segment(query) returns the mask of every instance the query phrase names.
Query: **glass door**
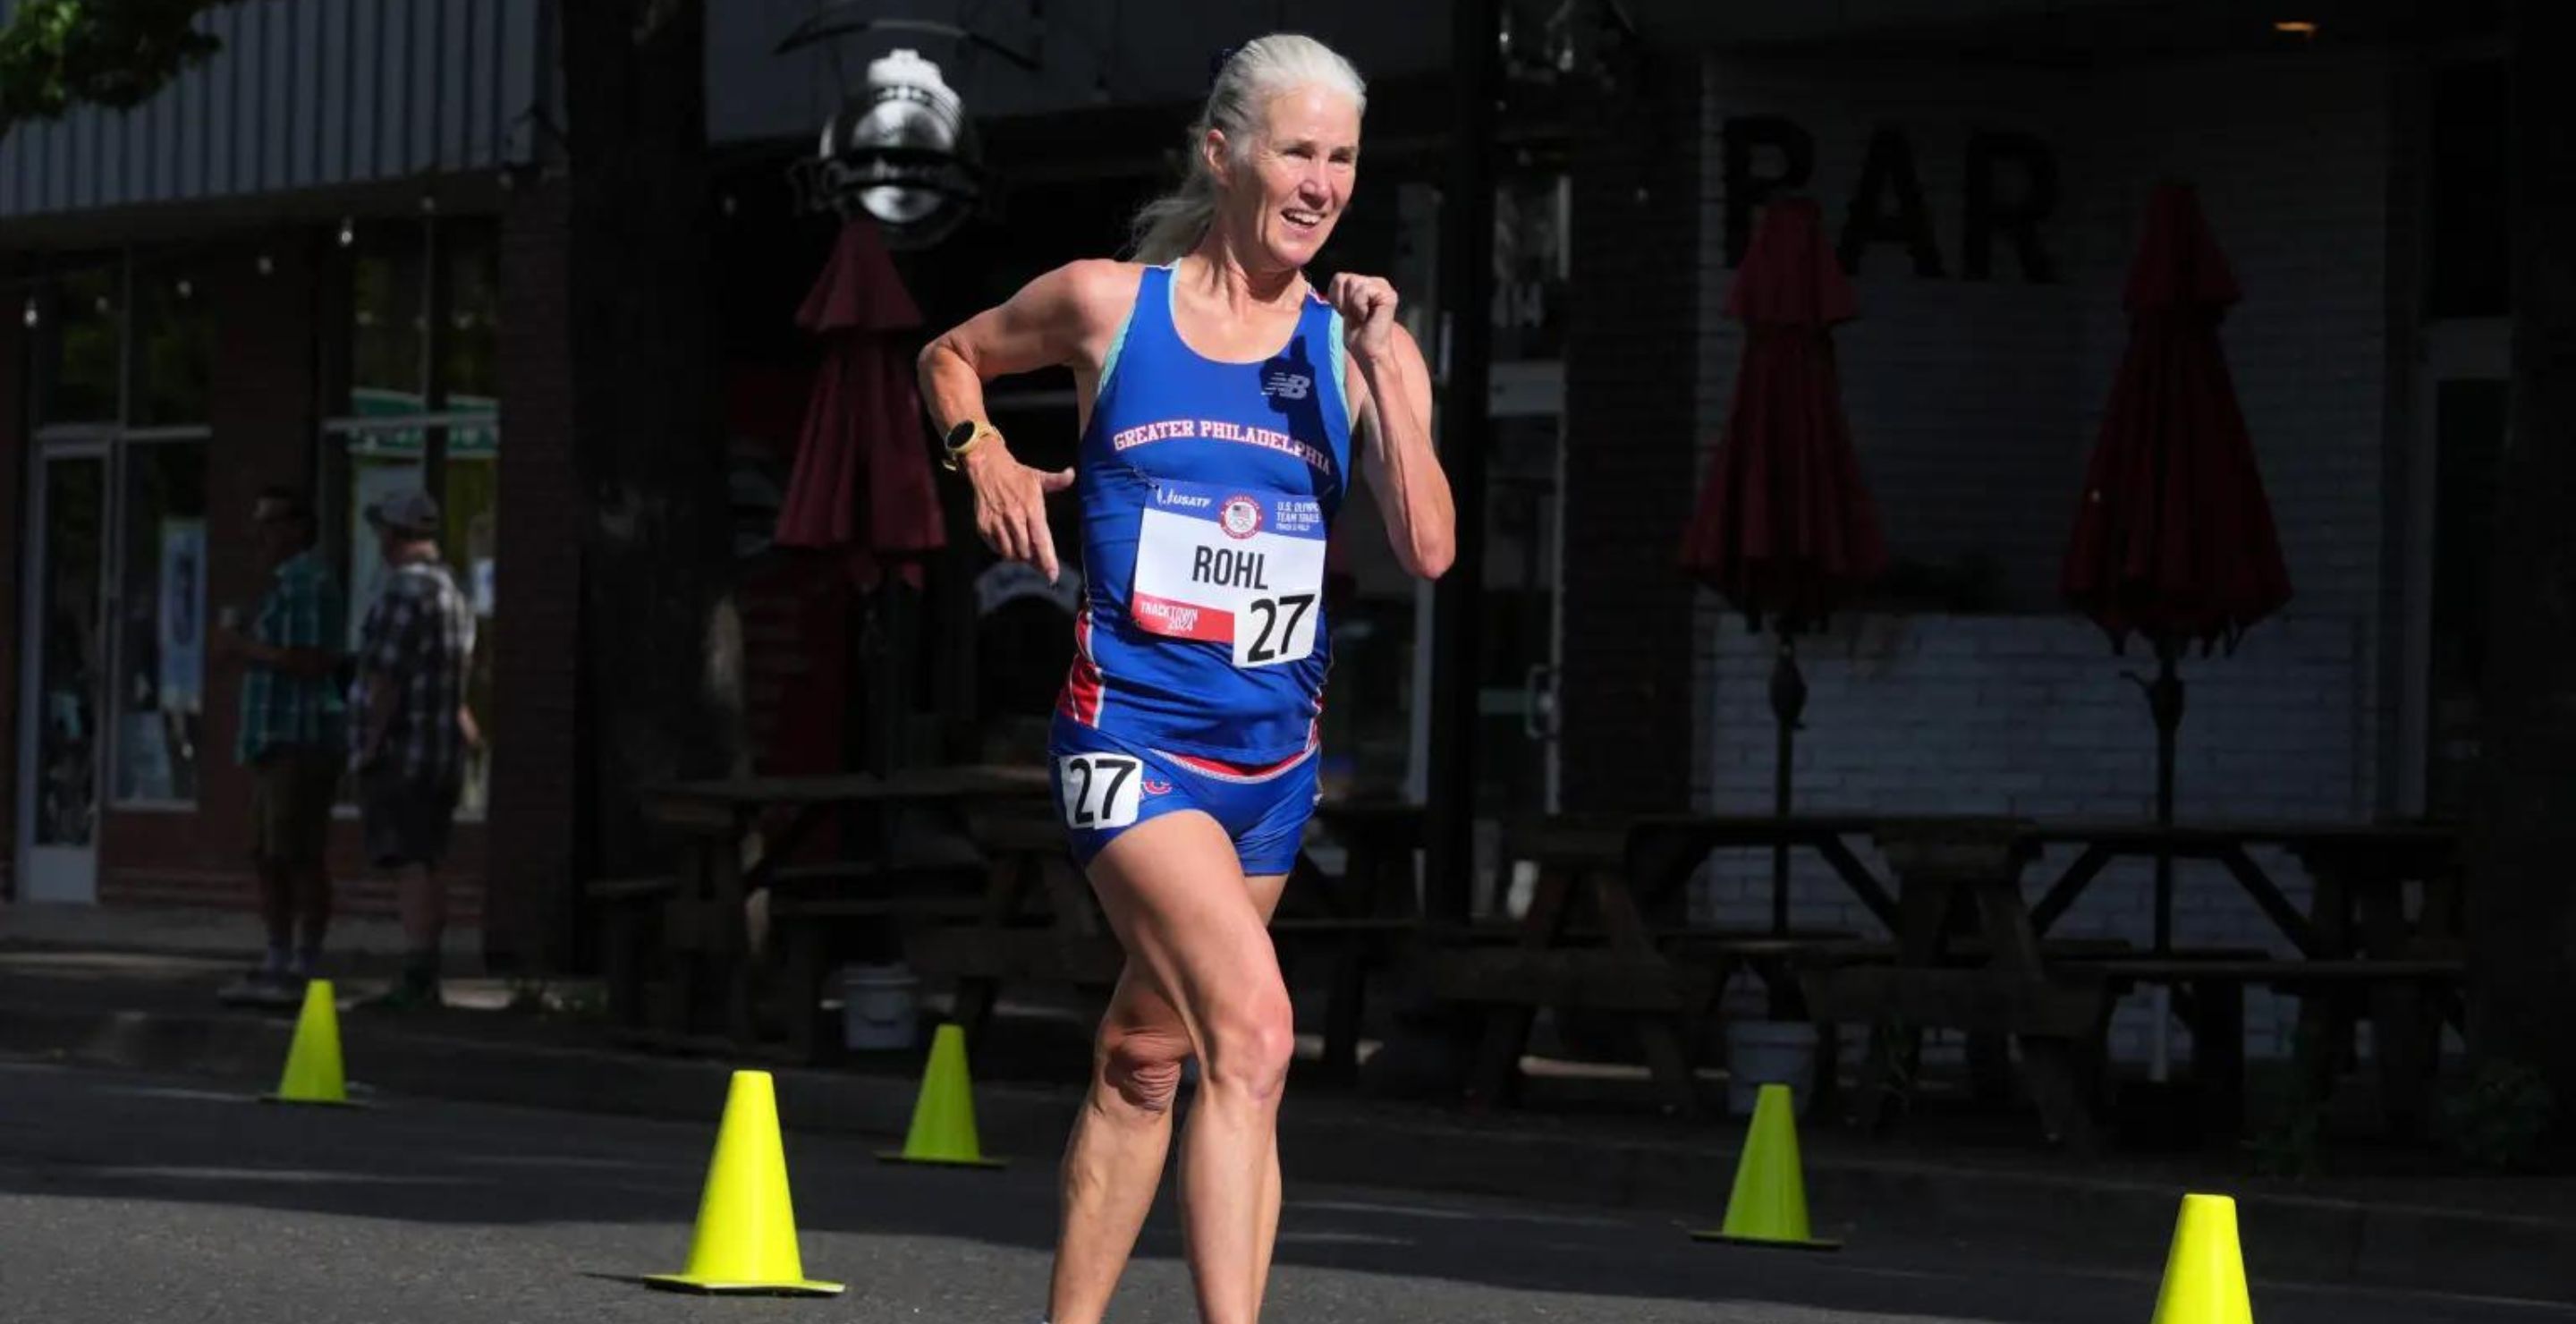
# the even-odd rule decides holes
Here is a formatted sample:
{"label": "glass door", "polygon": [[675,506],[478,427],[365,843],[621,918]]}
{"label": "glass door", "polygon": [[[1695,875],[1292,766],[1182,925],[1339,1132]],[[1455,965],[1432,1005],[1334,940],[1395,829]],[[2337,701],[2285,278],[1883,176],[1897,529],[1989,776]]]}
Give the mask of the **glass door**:
{"label": "glass door", "polygon": [[2511,326],[2505,319],[2453,318],[2426,323],[2414,397],[2415,431],[2409,469],[2433,480],[2408,485],[2407,633],[2403,663],[2406,698],[2399,711],[2399,750],[2393,788],[2400,812],[2457,822],[2470,808],[2483,731],[2492,514],[2509,419]]}
{"label": "glass door", "polygon": [[[1485,477],[1486,543],[1479,607],[1479,762],[1489,769],[1476,790],[1480,819],[1528,819],[1555,812],[1559,799],[1556,714],[1564,447],[1563,354],[1570,288],[1570,180],[1561,170],[1529,162],[1497,184],[1489,405],[1491,436]],[[1407,237],[1398,276],[1436,296],[1438,203],[1424,185],[1402,210]],[[1434,358],[1433,375],[1444,379],[1435,296],[1406,303],[1413,332]],[[1428,704],[1416,705],[1410,779],[1417,797],[1427,792]],[[1429,640],[1432,588],[1417,584],[1417,639]],[[1417,693],[1431,685],[1429,648],[1414,657]]]}
{"label": "glass door", "polygon": [[19,823],[24,824],[20,898],[29,902],[95,902],[105,747],[103,733],[110,642],[107,629],[109,457],[104,442],[48,446],[37,467],[33,506],[35,538],[26,569],[24,639],[30,640],[22,699]]}
{"label": "glass door", "polygon": [[2434,455],[2428,591],[2422,624],[2421,701],[2415,717],[2419,728],[2419,812],[2436,819],[2460,822],[2470,811],[2483,736],[2487,644],[2491,620],[2487,582],[2492,569],[2490,533],[2497,472],[2506,437],[2510,383],[2501,377],[2459,376],[2435,381],[2428,403]]}

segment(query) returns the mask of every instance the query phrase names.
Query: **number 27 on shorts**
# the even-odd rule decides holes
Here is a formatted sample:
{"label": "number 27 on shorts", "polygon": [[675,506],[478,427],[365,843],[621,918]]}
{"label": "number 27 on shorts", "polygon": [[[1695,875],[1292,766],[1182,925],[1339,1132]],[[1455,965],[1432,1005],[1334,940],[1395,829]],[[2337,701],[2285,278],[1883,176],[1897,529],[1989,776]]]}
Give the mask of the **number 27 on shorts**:
{"label": "number 27 on shorts", "polygon": [[1063,756],[1059,761],[1058,782],[1066,825],[1077,830],[1107,829],[1130,826],[1136,821],[1142,780],[1140,760],[1127,756],[1095,753]]}

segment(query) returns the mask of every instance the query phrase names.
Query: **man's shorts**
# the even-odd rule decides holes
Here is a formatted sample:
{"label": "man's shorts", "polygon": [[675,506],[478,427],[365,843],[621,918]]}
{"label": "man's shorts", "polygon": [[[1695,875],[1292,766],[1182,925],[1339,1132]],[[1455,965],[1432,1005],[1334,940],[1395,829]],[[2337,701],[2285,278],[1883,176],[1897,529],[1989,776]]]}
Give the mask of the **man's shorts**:
{"label": "man's shorts", "polygon": [[435,866],[445,859],[460,788],[453,785],[425,784],[410,779],[395,769],[375,768],[362,773],[360,802],[364,842],[368,859],[375,867],[388,869],[409,865]]}
{"label": "man's shorts", "polygon": [[1313,747],[1279,764],[1252,770],[1132,744],[1060,716],[1051,727],[1050,768],[1071,851],[1084,868],[1109,842],[1135,826],[1167,813],[1196,809],[1209,815],[1232,839],[1246,876],[1280,875],[1292,871],[1305,827],[1319,796],[1317,749]]}
{"label": "man's shorts", "polygon": [[263,864],[310,866],[322,863],[341,770],[341,761],[336,748],[305,746],[272,746],[252,762],[252,858]]}

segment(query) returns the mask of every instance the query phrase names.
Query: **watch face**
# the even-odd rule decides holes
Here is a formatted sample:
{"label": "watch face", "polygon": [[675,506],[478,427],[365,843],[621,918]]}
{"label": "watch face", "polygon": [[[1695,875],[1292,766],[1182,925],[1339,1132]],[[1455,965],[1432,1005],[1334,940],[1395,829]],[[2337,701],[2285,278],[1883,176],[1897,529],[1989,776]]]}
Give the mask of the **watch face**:
{"label": "watch face", "polygon": [[945,438],[946,448],[953,451],[963,446],[975,436],[976,426],[971,420],[954,425]]}

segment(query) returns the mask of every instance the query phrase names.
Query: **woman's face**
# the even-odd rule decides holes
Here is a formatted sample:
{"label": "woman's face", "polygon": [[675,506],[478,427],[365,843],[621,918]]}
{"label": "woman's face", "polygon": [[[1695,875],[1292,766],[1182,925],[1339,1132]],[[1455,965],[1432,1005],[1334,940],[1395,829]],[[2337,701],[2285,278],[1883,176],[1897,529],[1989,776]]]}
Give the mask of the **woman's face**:
{"label": "woman's face", "polygon": [[1210,135],[1225,192],[1224,209],[1240,259],[1275,270],[1303,268],[1326,242],[1352,194],[1359,148],[1360,116],[1357,108],[1345,95],[1320,85],[1309,85],[1275,97],[1268,106],[1266,130],[1241,160],[1226,160],[1220,135]]}

